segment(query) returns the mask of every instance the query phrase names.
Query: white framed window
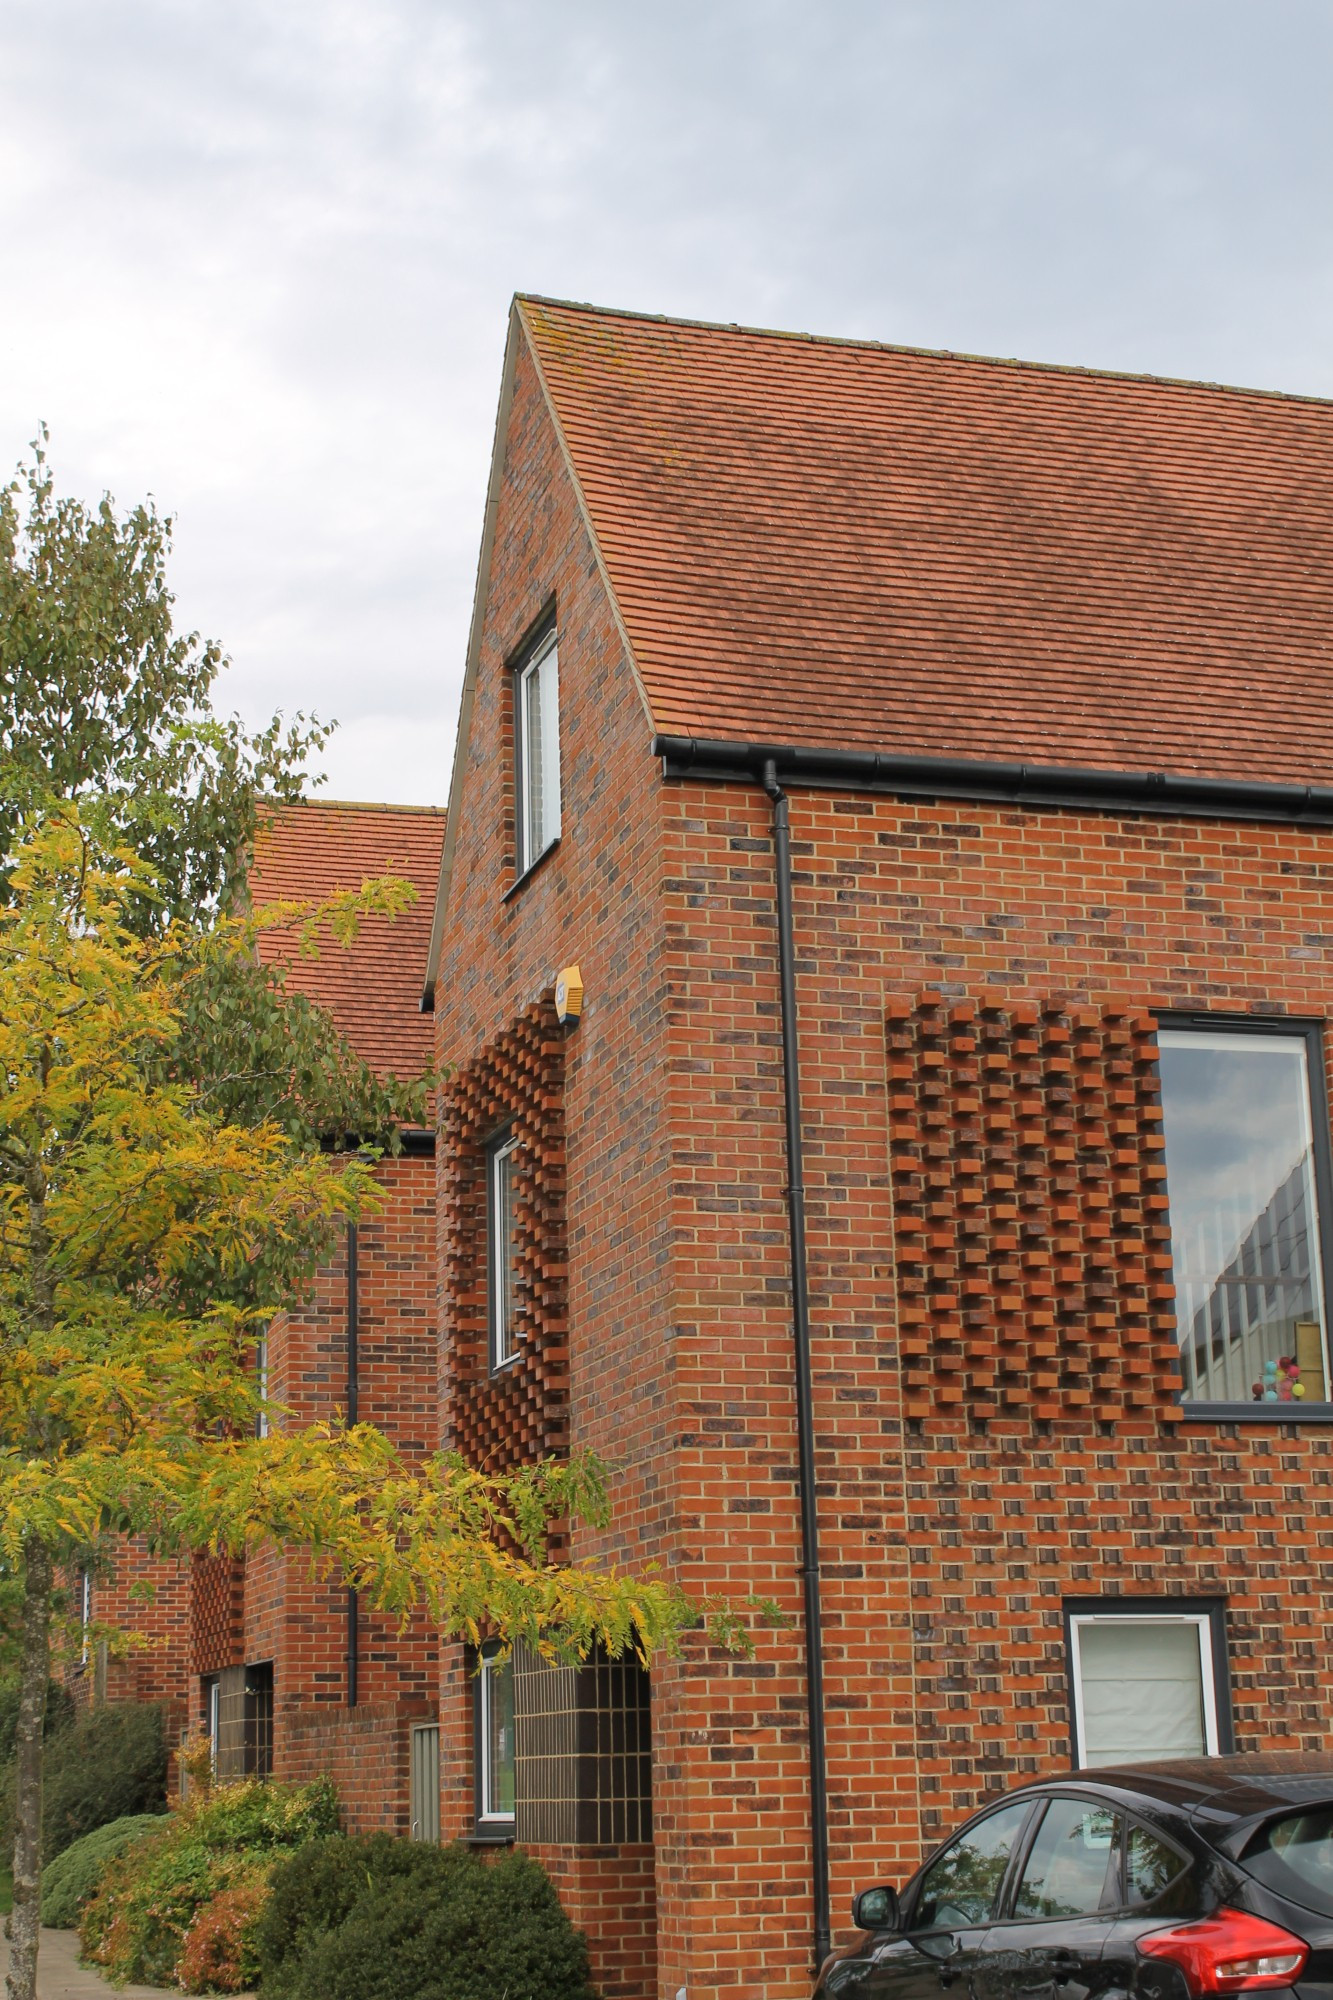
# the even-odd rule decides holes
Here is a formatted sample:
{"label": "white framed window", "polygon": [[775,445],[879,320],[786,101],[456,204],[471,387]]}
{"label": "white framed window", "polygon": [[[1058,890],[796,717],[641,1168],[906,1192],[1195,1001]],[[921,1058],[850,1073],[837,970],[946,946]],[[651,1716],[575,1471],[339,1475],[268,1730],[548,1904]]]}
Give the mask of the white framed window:
{"label": "white framed window", "polygon": [[204,1682],[205,1714],[205,1730],[210,1744],[210,1757],[212,1769],[216,1772],[218,1763],[220,1732],[220,1709],[221,1693],[219,1676],[211,1676]]}
{"label": "white framed window", "polygon": [[1320,1227],[1329,1207],[1329,1148],[1319,1031],[1305,1024],[1251,1026],[1199,1018],[1163,1022],[1157,1034],[1183,1400],[1187,1402],[1278,1405],[1291,1409],[1329,1402],[1324,1241]]}
{"label": "white framed window", "polygon": [[85,1565],[80,1572],[80,1616],[81,1638],[81,1664],[87,1665],[89,1657],[88,1631],[92,1621],[93,1605],[93,1586],[91,1569]]}
{"label": "white framed window", "polygon": [[517,1244],[515,1193],[518,1139],[511,1130],[492,1140],[487,1157],[488,1312],[490,1364],[493,1371],[515,1360],[519,1349],[515,1315],[515,1281]]}
{"label": "white framed window", "polygon": [[270,1426],[268,1411],[262,1405],[266,1404],[269,1396],[270,1374],[268,1329],[264,1328],[257,1337],[255,1349],[255,1364],[257,1392],[262,1406],[256,1411],[254,1425],[256,1438],[263,1439],[269,1435]]}
{"label": "white framed window", "polygon": [[517,865],[519,875],[525,874],[559,837],[561,830],[561,791],[557,636],[553,628],[542,638],[516,672],[516,739],[518,814]]}
{"label": "white framed window", "polygon": [[1069,1667],[1073,1709],[1076,1767],[1084,1768],[1186,1757],[1215,1756],[1230,1748],[1230,1723],[1226,1692],[1223,1619],[1220,1608],[1130,1610],[1108,1607],[1067,1612]]}
{"label": "white framed window", "polygon": [[477,1823],[500,1830],[513,1824],[515,1816],[516,1778],[514,1672],[512,1655],[503,1659],[491,1651],[481,1657],[477,1682]]}

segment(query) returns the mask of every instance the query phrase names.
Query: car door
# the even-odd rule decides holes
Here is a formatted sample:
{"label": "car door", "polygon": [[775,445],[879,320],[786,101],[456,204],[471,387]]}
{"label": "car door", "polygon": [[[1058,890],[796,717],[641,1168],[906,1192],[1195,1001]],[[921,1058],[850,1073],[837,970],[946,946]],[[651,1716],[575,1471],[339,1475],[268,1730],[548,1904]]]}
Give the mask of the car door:
{"label": "car door", "polygon": [[970,1823],[929,1865],[919,1879],[904,1915],[904,1928],[874,1949],[869,1964],[856,1980],[857,2000],[968,2000],[986,2000],[981,1984],[987,1939],[1007,1871],[1033,1808],[1030,1798],[1010,1802]]}
{"label": "car door", "polygon": [[1106,1803],[1069,1794],[1049,1797],[1019,1866],[1007,1899],[1007,1908],[991,1933],[987,1993],[977,2000],[1098,2000],[1107,1984],[1102,1967],[1103,1954],[1122,1908],[1124,1816]]}

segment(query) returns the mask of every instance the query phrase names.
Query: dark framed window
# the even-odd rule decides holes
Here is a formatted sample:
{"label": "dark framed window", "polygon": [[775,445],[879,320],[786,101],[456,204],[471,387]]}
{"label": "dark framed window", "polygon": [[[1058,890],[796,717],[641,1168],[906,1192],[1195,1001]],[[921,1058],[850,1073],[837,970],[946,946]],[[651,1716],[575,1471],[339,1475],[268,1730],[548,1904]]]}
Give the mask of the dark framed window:
{"label": "dark framed window", "polygon": [[1326,1302],[1331,1293],[1329,1219],[1333,1214],[1333,1185],[1321,1031],[1316,1025],[1212,1016],[1163,1016],[1158,1031],[1164,1134],[1183,1401],[1191,1404],[1264,1407],[1265,1413],[1293,1415],[1330,1402]]}
{"label": "dark framed window", "polygon": [[475,1683],[475,1815],[478,1834],[502,1838],[513,1835],[516,1810],[515,1678],[513,1654],[502,1657],[497,1647],[488,1647],[481,1653]]}
{"label": "dark framed window", "polygon": [[557,635],[554,626],[549,626],[524,655],[514,669],[514,734],[516,769],[517,873],[524,876],[559,838],[561,830],[561,787]]}
{"label": "dark framed window", "polygon": [[1064,1606],[1074,1768],[1087,1768],[1181,1757],[1229,1754],[1233,1747],[1224,1603],[1217,1599],[1116,1598],[1072,1601]]}
{"label": "dark framed window", "polygon": [[486,1152],[487,1196],[487,1292],[490,1366],[493,1372],[511,1363],[519,1353],[516,1321],[516,1185],[518,1138],[511,1127],[493,1137]]}

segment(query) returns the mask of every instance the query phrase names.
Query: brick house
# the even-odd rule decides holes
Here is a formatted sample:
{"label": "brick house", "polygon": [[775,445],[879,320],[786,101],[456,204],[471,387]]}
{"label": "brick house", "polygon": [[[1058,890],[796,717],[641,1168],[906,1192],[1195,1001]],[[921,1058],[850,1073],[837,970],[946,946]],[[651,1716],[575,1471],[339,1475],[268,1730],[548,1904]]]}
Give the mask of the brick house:
{"label": "brick house", "polygon": [[[1325,1304],[1333,1214],[1326,1080],[1333,940],[1333,406],[1299,398],[680,323],[520,298],[511,323],[426,992],[441,1058],[457,1065],[439,1120],[440,1437],[492,1465],[588,1445],[618,1465],[614,1526],[574,1534],[576,1553],[662,1564],[694,1592],[777,1597],[790,1621],[738,1660],[691,1639],[680,1660],[562,1672],[440,1648],[441,1831],[532,1846],[555,1871],[609,1996],[797,1996],[857,1884],[897,1879],[987,1791],[1081,1759],[1325,1743],[1333,1528]],[[582,1015],[557,1017],[556,978],[581,970]]]}
{"label": "brick house", "polygon": [[[433,1635],[420,1617],[400,1633],[394,1621],[373,1616],[345,1589],[311,1578],[302,1552],[264,1548],[244,1561],[197,1556],[189,1577],[189,1703],[194,1721],[212,1734],[219,1774],[269,1773],[289,1780],[331,1774],[351,1829],[411,1828],[410,1767],[415,1737],[434,1722],[438,1652]],[[353,1227],[304,1311],[278,1317],[268,1330],[264,1363],[270,1395],[300,1422],[359,1417],[381,1427],[411,1457],[435,1449],[434,1137],[423,1131],[405,1133],[402,1154],[379,1163],[385,1206]],[[420,901],[395,923],[371,918],[348,948],[327,942],[314,960],[294,955],[292,940],[279,931],[262,934],[264,956],[286,962],[286,981],[326,1007],[357,1052],[380,1074],[420,1075],[430,1063],[430,1041],[418,1009],[419,974],[442,844],[443,814],[431,810],[305,802],[273,812],[261,827],[250,885],[255,903],[319,897],[394,872],[418,886]]]}

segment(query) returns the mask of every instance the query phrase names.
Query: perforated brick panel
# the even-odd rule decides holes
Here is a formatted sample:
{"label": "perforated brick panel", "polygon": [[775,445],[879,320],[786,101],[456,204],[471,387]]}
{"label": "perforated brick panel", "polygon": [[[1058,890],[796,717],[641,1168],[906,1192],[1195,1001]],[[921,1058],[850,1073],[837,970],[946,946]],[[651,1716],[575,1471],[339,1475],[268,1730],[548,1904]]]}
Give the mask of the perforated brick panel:
{"label": "perforated brick panel", "polygon": [[892,1171],[906,1416],[919,1418],[962,1409],[973,1424],[1006,1416],[1113,1418],[1150,1405],[1163,1420],[1173,1418],[1174,1312],[1155,1027],[1151,1016],[1127,1006],[1092,1007],[1078,997],[1012,1004],[997,996],[951,1002],[929,995],[892,1002],[888,1010]]}
{"label": "perforated brick panel", "polygon": [[[567,1448],[568,1342],[565,1209],[564,1048],[562,1033],[547,992],[456,1075],[446,1093],[442,1111],[440,1180],[445,1390],[441,1420],[445,1439],[476,1464],[500,1469]],[[518,1137],[516,1200],[518,1358],[502,1371],[490,1374],[487,1319],[486,1150],[488,1140],[505,1125]]]}

